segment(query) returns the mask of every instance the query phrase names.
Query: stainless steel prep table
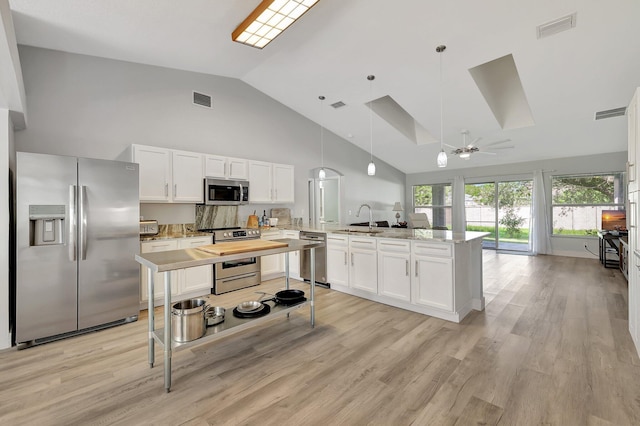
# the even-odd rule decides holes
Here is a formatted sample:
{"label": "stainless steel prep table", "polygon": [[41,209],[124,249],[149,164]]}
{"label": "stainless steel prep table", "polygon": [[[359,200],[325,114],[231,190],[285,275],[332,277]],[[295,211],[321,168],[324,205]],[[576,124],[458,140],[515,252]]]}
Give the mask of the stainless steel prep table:
{"label": "stainless steel prep table", "polygon": [[[150,367],[154,367],[155,351],[154,344],[157,343],[164,348],[164,383],[166,392],[170,392],[171,382],[171,366],[172,350],[178,350],[204,343],[238,332],[278,316],[282,316],[309,304],[310,308],[310,322],[312,328],[315,324],[314,285],[310,285],[310,300],[288,307],[276,305],[269,314],[259,318],[241,319],[234,318],[225,325],[226,321],[217,326],[208,328],[206,334],[201,338],[188,342],[180,343],[172,340],[171,314],[171,271],[175,270],[236,260],[252,256],[262,256],[285,253],[285,285],[289,289],[289,252],[300,250],[310,250],[311,262],[311,282],[315,282],[315,249],[323,247],[325,243],[293,239],[280,239],[275,241],[288,243],[286,247],[252,251],[228,255],[213,255],[197,249],[188,249],[140,254],[135,256],[136,261],[149,269],[148,282],[149,303],[148,308],[149,340],[148,354]],[[165,272],[165,282],[164,321],[165,325],[163,329],[155,329],[155,319],[153,302],[154,298],[154,273]]]}

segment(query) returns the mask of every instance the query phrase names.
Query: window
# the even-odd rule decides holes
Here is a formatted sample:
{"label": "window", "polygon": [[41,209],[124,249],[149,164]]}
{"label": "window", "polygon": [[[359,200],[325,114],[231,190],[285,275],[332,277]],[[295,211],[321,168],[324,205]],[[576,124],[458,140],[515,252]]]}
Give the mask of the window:
{"label": "window", "polygon": [[426,213],[430,223],[434,228],[439,227],[445,227],[451,230],[452,220],[451,208],[452,204],[452,188],[451,184],[435,184],[431,185],[413,185],[413,211],[416,213]]}
{"label": "window", "polygon": [[623,171],[604,174],[552,176],[552,203],[553,235],[595,235],[598,230],[603,228],[602,220],[603,210],[619,210],[624,211],[624,195],[625,189]]}

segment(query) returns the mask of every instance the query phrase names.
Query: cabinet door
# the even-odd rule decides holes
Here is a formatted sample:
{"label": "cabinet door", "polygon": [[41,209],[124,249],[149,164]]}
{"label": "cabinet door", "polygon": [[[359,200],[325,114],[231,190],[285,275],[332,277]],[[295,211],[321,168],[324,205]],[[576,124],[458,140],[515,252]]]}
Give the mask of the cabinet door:
{"label": "cabinet door", "polygon": [[348,238],[329,234],[327,237],[326,254],[327,252],[327,279],[329,283],[344,286],[348,286],[349,282],[349,263],[348,242]]}
{"label": "cabinet door", "polygon": [[173,201],[178,202],[203,203],[204,186],[203,177],[203,159],[201,154],[178,151],[173,151]]}
{"label": "cabinet door", "polygon": [[[289,277],[296,279],[300,279],[300,251],[295,251],[293,252],[289,252]],[[299,231],[282,231],[282,238],[299,239]],[[283,260],[285,255],[287,254],[283,254]],[[284,262],[283,267],[284,269]]]}
{"label": "cabinet door", "polygon": [[272,167],[271,163],[249,161],[249,180],[250,184],[249,195],[249,203],[271,203],[272,199]]}
{"label": "cabinet door", "polygon": [[133,145],[133,157],[132,161],[139,164],[139,181],[140,201],[166,202],[170,201],[171,179],[171,158],[170,151],[166,149],[137,145]]}
{"label": "cabinet door", "polygon": [[204,174],[206,177],[225,178],[227,177],[227,159],[226,157],[211,155],[206,155],[204,160],[205,164],[204,168],[205,170]]}
{"label": "cabinet door", "polygon": [[274,188],[273,197],[274,202],[281,203],[294,203],[294,167],[289,165],[275,164],[273,166],[273,184]]}
{"label": "cabinet door", "polygon": [[[159,252],[178,249],[178,244],[176,240],[157,240],[159,241],[145,242],[141,243],[141,253],[146,253]],[[162,299],[164,296],[164,290],[165,282],[164,273],[154,273],[154,300]],[[144,266],[141,266],[141,301],[148,301],[147,281],[148,273],[148,268]],[[178,276],[173,270],[171,277],[172,282],[171,287],[172,294],[178,294]]]}
{"label": "cabinet door", "polygon": [[[283,254],[274,254],[276,255],[261,256],[261,274],[263,279],[266,280],[275,278],[283,276],[284,268],[284,259]],[[260,239],[267,240],[273,240],[281,238],[279,232],[271,233],[267,235],[263,235]]]}
{"label": "cabinet door", "polygon": [[628,124],[628,155],[627,170],[628,192],[632,192],[637,191],[639,187],[638,182],[639,173],[638,170],[638,160],[640,160],[640,147],[638,147],[640,136],[640,120],[638,116],[638,105],[639,93],[636,91],[627,110]]}
{"label": "cabinet door", "polygon": [[378,278],[379,294],[386,296],[409,302],[411,298],[410,258],[410,254],[404,253],[378,252]]}
{"label": "cabinet door", "polygon": [[453,311],[453,258],[445,258],[422,256],[413,256],[412,286],[413,294],[412,293],[413,303],[437,308],[448,311]]}
{"label": "cabinet door", "polygon": [[231,179],[243,180],[247,180],[249,176],[248,171],[248,161],[244,159],[234,158],[227,158],[228,170],[228,177]]}
{"label": "cabinet door", "polygon": [[[185,269],[178,271],[182,274],[179,279],[179,293],[185,293],[199,291],[203,294],[209,294],[213,284],[213,265],[204,265]],[[185,238],[178,241],[178,248],[181,249],[193,248],[212,243],[212,237],[199,237],[197,238]]]}
{"label": "cabinet door", "polygon": [[377,255],[375,250],[369,250],[350,248],[350,255],[349,282],[352,288],[366,291],[377,294],[378,290],[377,273]]}

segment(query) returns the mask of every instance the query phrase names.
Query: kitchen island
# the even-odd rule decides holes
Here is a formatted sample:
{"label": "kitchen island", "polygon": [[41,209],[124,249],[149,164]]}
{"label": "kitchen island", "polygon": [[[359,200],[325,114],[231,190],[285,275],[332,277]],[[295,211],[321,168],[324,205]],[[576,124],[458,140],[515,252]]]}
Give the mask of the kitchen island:
{"label": "kitchen island", "polygon": [[485,302],[482,279],[482,238],[490,234],[481,232],[470,232],[456,233],[446,230],[388,228],[326,225],[321,227],[306,227],[293,229],[327,233],[327,279],[332,289],[374,301],[459,323],[473,310],[483,311]]}
{"label": "kitchen island", "polygon": [[[151,253],[140,254],[135,256],[135,261],[148,268],[148,291],[149,295],[148,310],[149,338],[148,345],[148,357],[151,368],[155,361],[155,343],[159,344],[164,350],[164,383],[165,391],[169,393],[171,386],[171,365],[172,351],[192,346],[196,344],[205,343],[259,324],[276,316],[287,315],[292,311],[300,308],[308,303],[310,307],[310,324],[312,328],[315,324],[314,286],[310,286],[310,300],[290,307],[277,306],[272,312],[262,317],[230,322],[229,324],[210,328],[204,336],[191,342],[181,343],[174,341],[172,337],[171,316],[172,303],[171,298],[171,271],[243,259],[248,256],[262,256],[285,253],[285,287],[289,289],[288,258],[288,252],[303,250],[310,250],[311,258],[315,260],[315,249],[325,246],[321,243],[291,239],[282,239],[277,241],[288,244],[286,246],[261,250],[246,251],[239,253],[222,255],[212,254],[199,249],[188,249]],[[155,330],[155,321],[153,299],[155,284],[153,279],[154,273],[164,272],[164,329]],[[315,268],[312,267],[311,276],[315,279]]]}

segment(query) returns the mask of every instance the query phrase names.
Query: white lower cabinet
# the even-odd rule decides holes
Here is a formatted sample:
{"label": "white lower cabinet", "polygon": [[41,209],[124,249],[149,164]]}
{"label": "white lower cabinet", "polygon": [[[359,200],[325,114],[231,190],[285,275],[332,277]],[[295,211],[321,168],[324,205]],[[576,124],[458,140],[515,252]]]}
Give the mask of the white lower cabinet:
{"label": "white lower cabinet", "polygon": [[[300,251],[294,251],[292,252],[288,252],[289,258],[289,274],[290,278],[296,279],[300,280]],[[299,231],[291,230],[281,230],[281,238],[295,239],[299,239]],[[281,255],[283,258],[283,273],[284,271],[284,258],[287,254],[286,253]]]}
{"label": "white lower cabinet", "polygon": [[349,283],[351,288],[365,291],[377,294],[378,290],[377,257],[377,253],[376,249],[377,243],[375,238],[359,237],[349,237],[350,264],[349,271]]}
{"label": "white lower cabinet", "polygon": [[[178,280],[180,293],[186,293],[201,292],[204,294],[209,293],[213,282],[213,267],[209,265],[189,268],[182,270],[178,270],[179,275]],[[178,249],[194,248],[199,246],[212,244],[212,237],[195,237],[193,238],[186,238],[178,240]]]}
{"label": "white lower cabinet", "polygon": [[415,304],[438,308],[447,311],[453,311],[454,303],[454,290],[453,261],[450,244],[444,244],[415,242],[413,247],[412,264],[412,294],[411,300]]}
{"label": "white lower cabinet", "polygon": [[378,240],[378,293],[382,296],[386,296],[408,302],[411,302],[411,287],[410,264],[411,258],[409,241],[385,240]]}
{"label": "white lower cabinet", "polygon": [[[183,270],[171,271],[171,288],[173,301],[178,301],[190,297],[209,293],[213,282],[213,268],[209,265],[191,268]],[[141,243],[141,253],[145,253],[158,252],[181,249],[192,248],[212,243],[212,237],[199,237],[150,241]],[[158,273],[154,275],[154,304],[158,305],[163,303],[165,282],[164,277],[164,273]],[[148,301],[147,280],[148,268],[141,266],[141,288],[140,297],[142,303]]]}
{"label": "white lower cabinet", "polygon": [[327,261],[327,279],[331,286],[349,286],[349,245],[347,236],[328,234],[327,237],[326,249]]}

